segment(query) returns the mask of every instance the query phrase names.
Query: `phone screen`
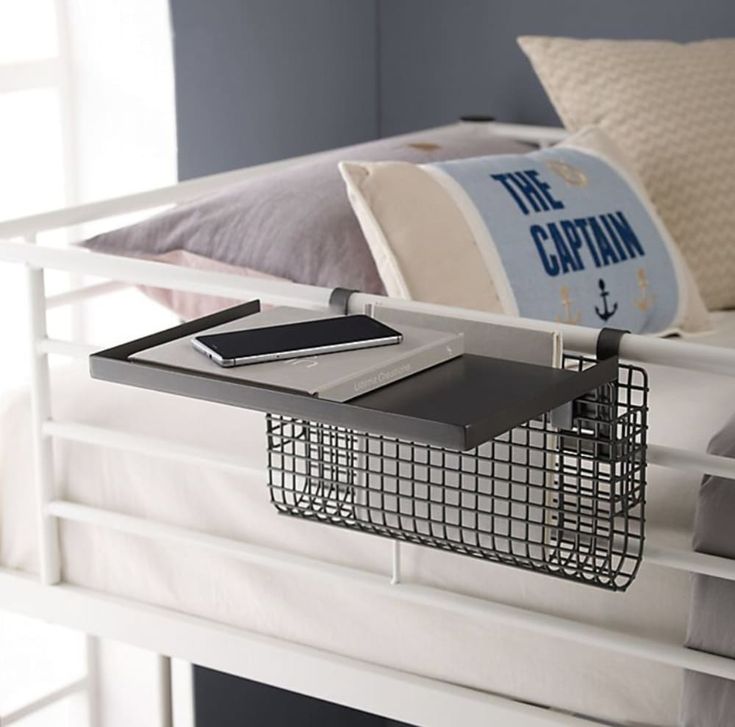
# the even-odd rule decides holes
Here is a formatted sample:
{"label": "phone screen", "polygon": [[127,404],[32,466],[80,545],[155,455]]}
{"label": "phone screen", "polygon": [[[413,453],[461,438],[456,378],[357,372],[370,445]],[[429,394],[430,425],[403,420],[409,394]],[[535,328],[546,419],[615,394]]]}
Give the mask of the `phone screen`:
{"label": "phone screen", "polygon": [[379,321],[364,315],[355,315],[340,317],[216,334],[199,336],[196,339],[224,359],[238,359],[273,354],[293,352],[309,349],[390,338],[400,337],[399,333]]}

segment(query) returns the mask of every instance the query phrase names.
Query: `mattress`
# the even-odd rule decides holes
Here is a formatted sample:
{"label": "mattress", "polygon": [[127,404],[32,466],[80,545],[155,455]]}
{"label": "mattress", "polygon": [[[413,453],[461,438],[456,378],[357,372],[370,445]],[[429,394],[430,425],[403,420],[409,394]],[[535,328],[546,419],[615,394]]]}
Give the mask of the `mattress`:
{"label": "mattress", "polygon": [[[61,523],[62,575],[68,582],[200,616],[413,673],[625,724],[675,725],[682,679],[680,670],[494,624],[491,619],[458,617],[436,607],[421,606],[314,576],[280,572],[197,550],[195,546],[164,544],[87,525]],[[71,442],[55,442],[59,495],[70,500],[365,569],[388,576],[391,544],[386,540],[278,516],[269,503],[265,477],[265,428],[262,414],[89,380],[85,364],[54,370],[53,417],[171,439],[228,454],[244,455],[257,471],[247,474],[204,468],[144,455]],[[690,588],[688,574],[644,564],[636,581],[625,594],[617,594],[416,546],[404,546],[403,578],[653,638],[684,643]],[[650,442],[702,451],[711,437],[731,415],[735,398],[735,378],[650,367],[651,391]],[[20,391],[0,404],[0,563],[8,568],[37,572],[28,394]],[[651,539],[688,546],[699,477],[651,466],[649,470],[648,524]],[[716,332],[696,340],[735,347],[735,313],[718,316]]]}

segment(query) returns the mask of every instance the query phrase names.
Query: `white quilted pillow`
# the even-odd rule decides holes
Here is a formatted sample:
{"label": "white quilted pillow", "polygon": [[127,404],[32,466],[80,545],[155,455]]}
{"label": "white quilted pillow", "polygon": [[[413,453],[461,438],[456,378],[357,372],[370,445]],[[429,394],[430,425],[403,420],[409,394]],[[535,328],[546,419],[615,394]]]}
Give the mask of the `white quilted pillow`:
{"label": "white quilted pillow", "polygon": [[519,44],[529,58],[565,126],[572,132],[593,124],[604,129],[634,163],[655,206],[688,262],[709,309],[735,308],[735,39],[710,40],[684,44],[654,41],[579,40],[530,36],[519,38]]}

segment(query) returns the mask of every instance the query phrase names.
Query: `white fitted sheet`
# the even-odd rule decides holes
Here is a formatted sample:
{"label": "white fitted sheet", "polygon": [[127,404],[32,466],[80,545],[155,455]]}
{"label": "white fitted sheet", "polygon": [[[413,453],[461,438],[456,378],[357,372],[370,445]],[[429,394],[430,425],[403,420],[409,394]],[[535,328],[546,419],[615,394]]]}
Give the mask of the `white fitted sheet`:
{"label": "white fitted sheet", "polygon": [[[61,533],[64,578],[73,583],[156,604],[434,678],[624,723],[672,725],[676,722],[681,681],[681,671],[494,624],[490,619],[456,617],[436,608],[410,605],[351,586],[336,587],[333,580],[278,572],[197,551],[195,547],[164,545],[91,526],[63,523]],[[246,476],[77,443],[56,442],[57,466],[63,498],[274,547],[388,574],[390,559],[389,541],[278,516],[270,505],[264,475]],[[414,546],[404,547],[405,578],[656,638],[684,642],[690,579],[685,573],[644,565],[627,594],[616,594]],[[246,455],[255,467],[266,468],[263,415],[238,409],[92,381],[81,364],[55,371],[54,418],[105,426]],[[701,450],[735,410],[735,379],[651,367],[651,442]],[[0,562],[7,568],[37,571],[27,394],[20,392],[0,405]],[[649,470],[648,527],[667,541],[687,546],[699,477],[651,466]],[[700,338],[735,347],[735,315],[719,315],[717,338]]]}

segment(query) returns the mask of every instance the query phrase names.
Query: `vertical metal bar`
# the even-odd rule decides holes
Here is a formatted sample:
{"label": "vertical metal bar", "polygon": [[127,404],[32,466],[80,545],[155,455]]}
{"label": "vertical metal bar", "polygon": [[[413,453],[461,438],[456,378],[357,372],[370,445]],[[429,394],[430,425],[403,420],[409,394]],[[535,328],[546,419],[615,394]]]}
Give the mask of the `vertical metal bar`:
{"label": "vertical metal bar", "polygon": [[[64,183],[64,207],[80,204],[79,145],[79,137],[76,119],[78,108],[78,103],[72,56],[71,21],[69,4],[68,0],[54,0],[60,72],[58,86],[62,139],[62,167]],[[83,304],[71,306],[66,315],[70,315],[71,341],[85,341],[87,330],[87,307]],[[69,272],[67,278],[71,289],[80,288],[84,285],[85,277],[81,274]],[[67,226],[61,232],[65,237],[67,243],[80,236],[81,226]]]}
{"label": "vertical metal bar", "polygon": [[62,160],[64,187],[64,206],[78,205],[80,194],[79,163],[79,135],[77,130],[76,115],[78,106],[72,54],[70,3],[66,0],[53,0],[55,14],[58,51],[58,62],[60,66],[57,86],[61,115]]}
{"label": "vertical metal bar", "polygon": [[[39,350],[39,342],[47,337],[44,270],[29,266],[26,268],[30,321],[30,355],[32,430],[39,553],[40,582],[49,585],[60,582],[60,562],[57,518],[47,513],[46,506],[54,497],[53,445],[51,439],[43,434],[43,423],[51,417],[50,374],[48,356]],[[36,238],[29,238],[28,243],[34,243]]]}
{"label": "vertical metal bar", "polygon": [[158,722],[160,727],[173,727],[173,711],[171,659],[168,656],[158,655],[157,659],[158,679],[158,686],[159,696],[158,701],[159,717]]}
{"label": "vertical metal bar", "polygon": [[101,723],[100,696],[100,642],[97,636],[87,634],[85,638],[85,643],[87,674],[86,682],[87,696],[88,720],[88,727],[100,727]]}
{"label": "vertical metal bar", "polygon": [[172,659],[172,707],[173,721],[176,727],[195,727],[195,721],[193,687],[193,667],[191,663],[177,659]]}
{"label": "vertical metal bar", "polygon": [[391,585],[398,585],[401,581],[401,543],[397,540],[392,540],[392,570]]}

